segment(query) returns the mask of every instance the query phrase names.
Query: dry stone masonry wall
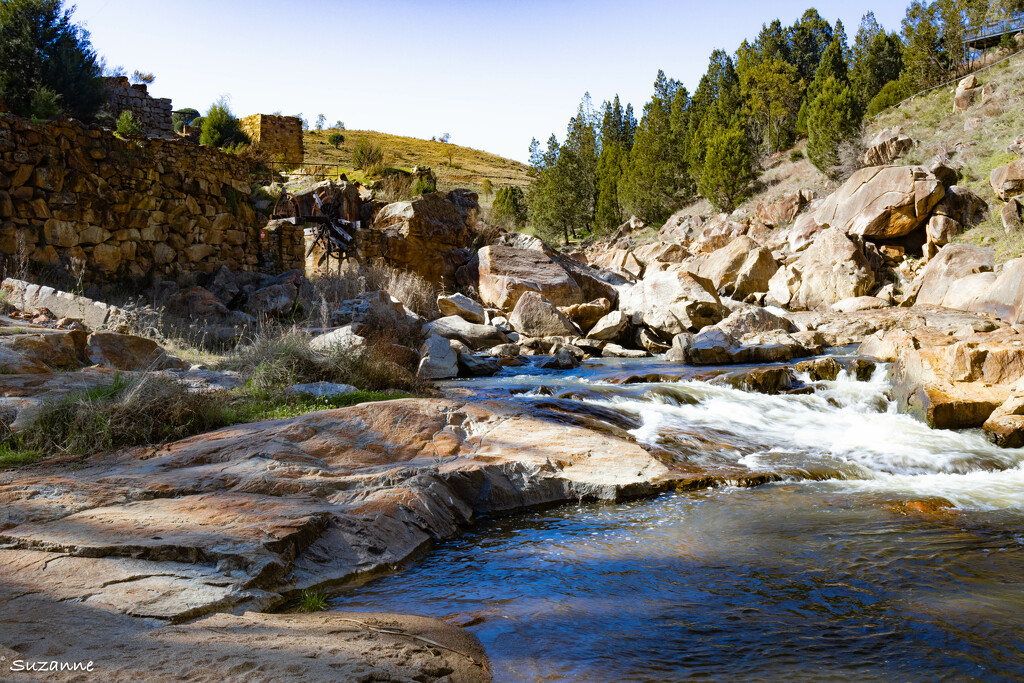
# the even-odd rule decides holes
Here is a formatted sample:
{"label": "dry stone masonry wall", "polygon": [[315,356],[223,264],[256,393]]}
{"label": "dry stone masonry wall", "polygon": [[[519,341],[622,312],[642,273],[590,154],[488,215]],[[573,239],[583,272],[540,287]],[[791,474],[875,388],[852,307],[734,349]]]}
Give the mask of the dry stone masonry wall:
{"label": "dry stone masonry wall", "polygon": [[147,86],[143,84],[131,85],[126,77],[104,78],[110,108],[115,116],[126,110],[130,110],[140,122],[146,135],[153,137],[173,137],[172,112],[172,100],[165,98],[156,99],[149,96]]}
{"label": "dry stone masonry wall", "polygon": [[276,161],[294,166],[300,166],[303,162],[304,157],[303,134],[301,121],[296,117],[258,114],[240,119],[241,127],[249,136],[253,144],[268,153]]}
{"label": "dry stone masonry wall", "polygon": [[157,277],[189,285],[200,273],[212,273],[224,265],[233,270],[256,270],[260,261],[260,232],[256,213],[249,203],[250,177],[245,163],[229,154],[183,140],[151,138],[144,141],[123,141],[108,131],[67,120],[34,125],[23,118],[0,115],[0,252],[33,267],[56,267],[79,273],[84,284],[98,284],[129,280],[146,283]]}

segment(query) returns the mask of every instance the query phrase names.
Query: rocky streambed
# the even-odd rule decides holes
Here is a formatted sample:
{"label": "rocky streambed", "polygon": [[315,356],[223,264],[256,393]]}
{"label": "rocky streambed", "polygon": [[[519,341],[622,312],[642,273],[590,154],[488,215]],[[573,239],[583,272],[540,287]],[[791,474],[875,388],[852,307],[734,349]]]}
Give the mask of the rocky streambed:
{"label": "rocky streambed", "polygon": [[[491,378],[447,383],[442,399],[403,399],[229,428],[162,447],[98,456],[75,468],[44,466],[0,474],[1,654],[11,660],[93,660],[108,679],[159,680],[185,675],[236,680],[473,680],[539,678],[576,680],[671,679],[696,674],[882,676],[891,665],[923,679],[942,669],[977,676],[1018,671],[1021,662],[1004,653],[1024,643],[1017,619],[1020,537],[1024,450],[997,448],[978,431],[938,431],[898,411],[887,366],[851,354],[852,349],[813,359],[765,366],[696,367],[654,359],[590,360],[574,370],[544,370],[542,357]],[[284,613],[304,589],[327,588],[338,611],[311,615]]]}

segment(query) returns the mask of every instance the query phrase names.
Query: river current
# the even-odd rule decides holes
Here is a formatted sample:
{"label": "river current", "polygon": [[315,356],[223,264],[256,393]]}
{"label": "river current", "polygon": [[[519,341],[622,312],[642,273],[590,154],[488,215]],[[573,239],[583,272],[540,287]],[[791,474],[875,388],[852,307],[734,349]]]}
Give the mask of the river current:
{"label": "river current", "polygon": [[507,370],[501,376],[452,385],[476,395],[528,402],[536,413],[560,419],[573,415],[623,431],[681,465],[715,472],[722,485],[621,504],[580,504],[485,521],[401,572],[350,590],[331,601],[336,609],[414,613],[441,618],[472,630],[486,646],[498,681],[670,681],[700,678],[719,680],[1024,680],[1024,450],[995,448],[979,431],[938,431],[896,411],[883,366],[867,381],[856,381],[844,371],[833,381],[807,382],[808,393],[771,396],[740,391],[719,371],[649,361],[591,361],[573,371]]}

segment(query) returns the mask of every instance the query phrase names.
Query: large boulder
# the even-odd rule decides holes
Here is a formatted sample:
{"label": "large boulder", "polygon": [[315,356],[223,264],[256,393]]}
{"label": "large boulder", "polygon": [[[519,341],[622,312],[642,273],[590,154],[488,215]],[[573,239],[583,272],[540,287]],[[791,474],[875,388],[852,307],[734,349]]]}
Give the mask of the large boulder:
{"label": "large boulder", "polygon": [[477,324],[469,322],[456,315],[442,317],[428,324],[424,328],[425,337],[436,335],[452,340],[457,340],[474,349],[483,349],[510,342],[508,338],[500,329],[491,325]]}
{"label": "large boulder", "polygon": [[331,323],[336,326],[351,325],[356,334],[364,336],[376,331],[392,331],[401,339],[418,332],[418,322],[409,315],[402,303],[383,290],[376,290],[362,294],[355,299],[344,301],[331,315]]}
{"label": "large boulder", "polygon": [[0,286],[10,304],[25,312],[33,312],[43,309],[50,311],[56,318],[71,318],[81,321],[87,328],[95,330],[118,324],[124,316],[117,307],[74,294],[12,278],[6,278]]}
{"label": "large boulder", "polygon": [[598,321],[588,333],[587,337],[591,339],[609,341],[618,341],[625,333],[629,326],[629,318],[621,311],[614,311],[609,313]]}
{"label": "large boulder", "polygon": [[881,130],[869,143],[863,159],[865,166],[882,166],[890,164],[896,159],[902,156],[911,149],[915,144],[912,138],[902,134],[898,127]]}
{"label": "large boulder", "polygon": [[767,291],[769,281],[779,268],[770,251],[759,245],[748,236],[742,236],[733,240],[726,246],[712,253],[701,262],[697,269],[697,274],[710,280],[720,294],[741,300],[752,294]]}
{"label": "large boulder", "polygon": [[109,332],[96,332],[88,336],[86,354],[91,362],[95,364],[126,371],[171,370],[187,369],[190,365],[178,358],[168,355],[155,341],[132,335],[126,335]]}
{"label": "large boulder", "polygon": [[469,249],[476,235],[477,212],[463,204],[473,204],[475,195],[456,195],[433,192],[412,200],[388,204],[379,211],[370,227],[359,232],[363,252],[368,259],[381,258],[391,266],[413,272],[429,280],[454,282],[455,271],[470,259]]}
{"label": "large boulder", "polygon": [[485,321],[485,313],[482,305],[478,302],[460,293],[455,293],[450,295],[442,295],[438,296],[437,301],[438,309],[443,316],[449,316],[456,315],[472,323],[483,324]]}
{"label": "large boulder", "polygon": [[811,191],[789,192],[777,201],[767,204],[763,200],[758,202],[755,211],[757,218],[766,225],[775,227],[793,220],[810,199],[814,197]]}
{"label": "large boulder", "polygon": [[418,376],[423,379],[445,379],[457,377],[459,372],[458,361],[458,355],[449,340],[438,335],[430,335],[419,349],[421,358],[418,369]]}
{"label": "large boulder", "polygon": [[993,170],[990,175],[990,183],[995,193],[1001,200],[1006,201],[1014,196],[1024,194],[1024,159],[1019,159]]}
{"label": "large boulder", "polygon": [[509,322],[518,333],[531,337],[576,336],[582,336],[578,327],[571,321],[552,303],[536,292],[527,291],[519,299],[509,318]]}
{"label": "large boulder", "polygon": [[823,309],[845,299],[868,295],[875,283],[874,273],[861,247],[838,228],[832,227],[819,233],[810,247],[804,251],[795,263],[778,270],[769,282],[769,300],[778,305],[795,309]]}
{"label": "large boulder", "polygon": [[611,302],[606,298],[600,298],[589,302],[561,308],[560,310],[583,331],[591,329],[599,320],[610,312],[612,308]]}
{"label": "large boulder", "polygon": [[484,304],[504,310],[512,310],[525,292],[536,292],[557,306],[570,306],[584,301],[584,296],[580,287],[568,272],[542,250],[536,249],[522,249],[498,245],[491,245],[479,250],[479,293]]}
{"label": "large boulder", "polygon": [[685,249],[680,244],[659,241],[643,245],[635,249],[633,253],[636,258],[641,264],[646,265],[653,262],[676,263],[682,262],[688,255]]}
{"label": "large boulder", "polygon": [[836,228],[848,234],[880,239],[892,239],[907,235],[922,225],[927,219],[931,210],[944,196],[945,189],[941,181],[922,167],[912,166],[881,166],[865,168],[855,172],[846,183],[826,199],[814,216],[818,224]]}
{"label": "large boulder", "polygon": [[794,329],[790,322],[762,308],[753,307],[737,311],[716,325],[705,328],[695,335],[681,335],[674,339],[670,359],[681,360],[696,365],[779,362],[812,355],[812,351],[789,333]]}
{"label": "large boulder", "polygon": [[672,265],[660,270],[648,271],[643,280],[633,286],[622,288],[620,298],[620,309],[632,318],[633,322],[641,322],[666,339],[687,331],[695,331],[718,322],[725,316],[725,310],[713,284],[707,279],[691,273],[681,266]]}
{"label": "large boulder", "polygon": [[975,300],[970,308],[964,309],[982,313],[992,314],[1008,323],[1016,325],[1024,324],[1024,256],[1005,263],[1003,269],[989,286],[985,292]]}
{"label": "large boulder", "polygon": [[920,305],[934,305],[973,311],[974,301],[984,294],[995,280],[994,267],[994,252],[990,249],[964,244],[950,244],[945,246],[929,262],[912,285],[911,294],[916,290],[916,303]]}
{"label": "large boulder", "polygon": [[617,248],[609,248],[601,251],[590,260],[592,264],[632,278],[639,278],[643,271],[643,266],[633,252],[627,249]]}

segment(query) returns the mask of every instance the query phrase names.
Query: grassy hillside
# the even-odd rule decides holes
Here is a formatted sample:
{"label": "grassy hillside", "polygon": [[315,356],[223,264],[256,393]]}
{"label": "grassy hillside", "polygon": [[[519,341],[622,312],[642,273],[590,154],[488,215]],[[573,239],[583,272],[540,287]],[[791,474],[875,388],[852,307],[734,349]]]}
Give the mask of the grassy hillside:
{"label": "grassy hillside", "polygon": [[1014,138],[1024,133],[1024,53],[1019,53],[1014,57],[976,75],[980,85],[991,84],[996,88],[992,97],[983,104],[979,99],[964,113],[953,113],[952,108],[955,85],[938,89],[884,112],[874,121],[869,122],[866,133],[868,139],[884,128],[896,126],[920,143],[898,164],[928,163],[936,154],[947,154],[962,174],[961,184],[976,192],[990,205],[989,219],[965,233],[959,240],[995,248],[1000,261],[1024,254],[1024,238],[1020,235],[1008,235],[1003,231],[998,212],[1003,203],[995,197],[988,181],[991,170],[1018,158],[1006,149]]}
{"label": "grassy hillside", "polygon": [[407,170],[417,166],[429,166],[436,176],[440,190],[449,190],[459,186],[479,192],[484,179],[489,179],[495,189],[508,185],[526,186],[529,182],[528,167],[522,163],[482,151],[451,144],[393,135],[373,131],[351,130],[342,131],[346,139],[337,150],[326,141],[333,130],[307,131],[304,136],[306,164],[336,164],[341,166],[351,180],[363,180],[362,175],[353,169],[352,157],[354,148],[360,139],[367,139],[383,149],[387,165]]}

